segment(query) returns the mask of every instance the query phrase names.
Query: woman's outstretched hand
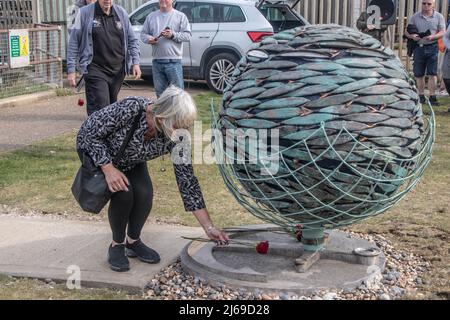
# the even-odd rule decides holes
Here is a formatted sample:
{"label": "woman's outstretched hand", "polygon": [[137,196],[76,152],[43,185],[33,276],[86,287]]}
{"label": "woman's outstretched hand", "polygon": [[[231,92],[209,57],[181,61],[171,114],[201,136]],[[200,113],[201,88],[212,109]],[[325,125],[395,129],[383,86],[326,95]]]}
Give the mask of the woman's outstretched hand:
{"label": "woman's outstretched hand", "polygon": [[223,231],[215,228],[216,227],[210,226],[212,227],[207,228],[205,232],[210,239],[214,241],[219,245],[228,245],[229,239],[228,235]]}
{"label": "woman's outstretched hand", "polygon": [[229,241],[230,240],[228,236],[225,232],[214,227],[214,225],[212,221],[206,208],[202,208],[204,209],[200,209],[193,212],[198,221],[205,231],[206,235],[212,240],[216,242],[219,245],[227,245]]}
{"label": "woman's outstretched hand", "polygon": [[114,193],[114,192],[123,191],[128,191],[129,182],[125,174],[113,166],[112,162],[108,164],[104,165],[101,167],[103,172],[110,191]]}

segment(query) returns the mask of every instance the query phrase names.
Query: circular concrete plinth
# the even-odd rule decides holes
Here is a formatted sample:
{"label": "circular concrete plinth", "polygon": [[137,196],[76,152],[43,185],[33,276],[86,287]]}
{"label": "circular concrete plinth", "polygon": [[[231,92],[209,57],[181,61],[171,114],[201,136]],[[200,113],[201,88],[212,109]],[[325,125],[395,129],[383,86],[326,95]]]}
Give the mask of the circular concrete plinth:
{"label": "circular concrete plinth", "polygon": [[[305,295],[321,289],[354,289],[363,283],[369,287],[372,283],[381,278],[385,263],[385,258],[383,254],[374,244],[359,238],[352,238],[346,233],[339,231],[328,231],[328,241],[318,260],[305,270],[299,270],[297,261],[304,259],[309,255],[304,252],[302,244],[290,235],[266,230],[273,229],[273,225],[244,226],[248,229],[258,229],[258,231],[241,231],[231,234],[231,238],[247,245],[237,244],[232,243],[228,246],[217,247],[213,242],[200,242],[194,241],[188,244],[181,253],[181,261],[183,269],[188,273],[205,280],[213,285],[222,284],[235,288],[258,289],[271,292],[280,292]],[[269,241],[269,254],[258,254],[254,248],[259,241]]]}

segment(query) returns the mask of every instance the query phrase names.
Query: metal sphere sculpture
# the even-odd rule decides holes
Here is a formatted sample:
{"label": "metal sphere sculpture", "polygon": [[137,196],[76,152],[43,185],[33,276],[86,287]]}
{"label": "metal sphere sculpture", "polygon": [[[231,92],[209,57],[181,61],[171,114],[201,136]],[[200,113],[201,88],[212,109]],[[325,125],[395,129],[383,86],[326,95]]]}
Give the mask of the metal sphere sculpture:
{"label": "metal sphere sculpture", "polygon": [[[221,173],[228,188],[242,205],[257,217],[291,230],[300,223],[305,230],[332,228],[350,224],[386,211],[408,193],[416,184],[430,161],[434,135],[434,115],[430,107],[429,116],[424,116],[414,82],[392,50],[383,46],[378,40],[353,29],[337,25],[315,25],[288,30],[266,38],[239,61],[229,85],[224,93],[219,114],[213,113],[214,149]],[[249,139],[240,139],[248,129],[256,129],[258,142],[256,151],[250,147]],[[260,129],[271,129],[269,136],[278,131],[278,139],[271,137],[262,144]],[[274,156],[278,159],[278,169],[274,171],[267,168]],[[270,161],[259,153],[263,147],[271,157]]]}

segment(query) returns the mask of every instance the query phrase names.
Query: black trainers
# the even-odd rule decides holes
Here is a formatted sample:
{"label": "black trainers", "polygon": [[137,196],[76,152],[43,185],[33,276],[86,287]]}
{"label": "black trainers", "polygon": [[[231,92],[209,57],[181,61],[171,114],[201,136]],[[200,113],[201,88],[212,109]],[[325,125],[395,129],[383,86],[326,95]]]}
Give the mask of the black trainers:
{"label": "black trainers", "polygon": [[112,270],[119,272],[124,272],[130,270],[129,261],[125,254],[125,246],[124,244],[120,244],[116,245],[113,247],[111,243],[108,252],[108,261]]}
{"label": "black trainers", "polygon": [[139,238],[138,240],[131,244],[129,244],[127,240],[126,247],[126,253],[128,257],[132,258],[136,257],[140,260],[144,262],[154,264],[152,263],[157,263],[160,261],[160,257],[158,253],[154,250],[145,245]]}
{"label": "black trainers", "polygon": [[434,106],[438,106],[440,105],[436,97],[437,96],[430,96],[429,100],[431,105]]}
{"label": "black trainers", "polygon": [[424,95],[419,95],[420,103],[422,104],[426,103],[426,99]]}

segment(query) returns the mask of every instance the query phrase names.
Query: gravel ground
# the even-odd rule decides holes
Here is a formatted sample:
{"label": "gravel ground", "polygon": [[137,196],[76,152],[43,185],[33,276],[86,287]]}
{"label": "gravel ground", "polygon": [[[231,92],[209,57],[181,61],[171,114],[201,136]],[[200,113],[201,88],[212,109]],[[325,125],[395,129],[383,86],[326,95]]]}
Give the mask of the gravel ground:
{"label": "gravel ground", "polygon": [[225,285],[211,286],[199,278],[188,275],[182,271],[180,260],[164,269],[150,281],[144,293],[145,299],[158,299],[169,300],[173,299],[190,300],[204,299],[211,300],[383,300],[406,299],[419,299],[424,298],[423,294],[417,292],[420,285],[424,284],[422,274],[428,270],[431,264],[423,259],[408,252],[396,250],[384,236],[360,234],[347,231],[354,237],[362,238],[374,243],[383,251],[386,257],[386,268],[381,277],[370,283],[361,284],[355,291],[332,290],[328,291],[319,291],[307,296],[290,295],[286,293],[276,294],[266,293],[260,290],[250,291],[243,289],[236,290]]}
{"label": "gravel ground", "polygon": [[[421,299],[425,296],[417,291],[425,282],[422,275],[430,269],[431,263],[416,255],[407,251],[395,249],[387,239],[380,235],[368,235],[344,230],[354,237],[362,238],[375,244],[384,252],[386,259],[385,269],[381,277],[369,283],[362,284],[354,291],[333,290],[316,292],[308,296],[299,296],[295,295],[266,293],[260,290],[250,291],[243,289],[236,290],[225,285],[211,286],[199,278],[188,275],[182,271],[180,260],[164,269],[150,281],[144,293],[144,298],[149,299],[176,300],[196,300],[200,299],[215,300],[349,300],[383,300],[406,299]],[[103,221],[102,216],[87,215],[83,214],[76,215],[64,213],[58,215],[52,214],[45,214],[37,210],[25,210],[5,205],[0,205],[0,214],[6,214],[10,216],[43,217],[59,220],[65,219]],[[161,223],[159,220],[153,223]]]}

